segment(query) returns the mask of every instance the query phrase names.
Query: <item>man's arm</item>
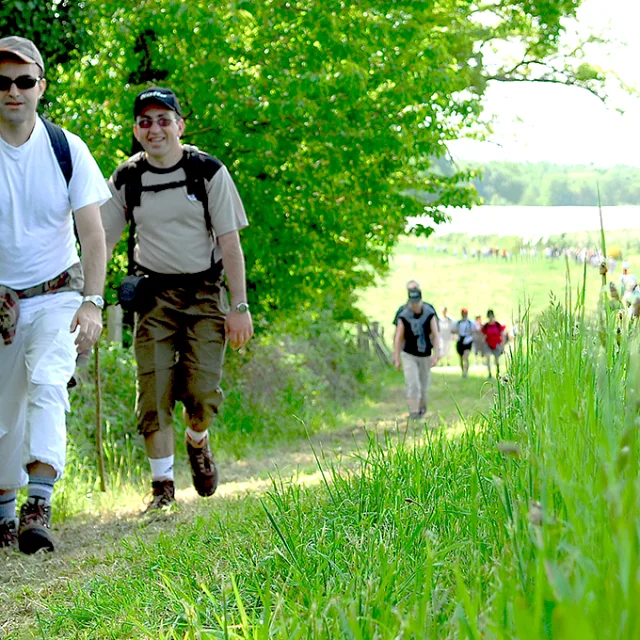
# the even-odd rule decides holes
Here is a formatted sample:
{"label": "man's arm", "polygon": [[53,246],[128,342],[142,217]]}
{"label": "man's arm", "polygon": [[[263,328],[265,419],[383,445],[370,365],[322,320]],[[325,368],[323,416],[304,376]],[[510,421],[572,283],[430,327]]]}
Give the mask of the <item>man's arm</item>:
{"label": "man's arm", "polygon": [[[81,247],[83,271],[85,280],[84,285],[83,295],[103,295],[106,273],[106,251],[105,236],[100,215],[100,209],[98,204],[94,203],[74,211],[74,215],[77,232]],[[78,353],[88,350],[98,339],[102,330],[102,311],[92,303],[87,302],[82,304],[74,316],[70,329],[73,333],[79,325],[79,332],[75,341]]]}
{"label": "man's arm", "polygon": [[438,324],[437,320],[435,316],[433,316],[430,321],[430,339],[433,349],[433,353],[431,359],[431,366],[435,366],[440,358],[439,347],[439,339]]}
{"label": "man's arm", "polygon": [[400,354],[404,340],[404,336],[405,332],[404,328],[404,324],[402,320],[398,319],[394,338],[394,342],[393,363],[397,370],[401,370],[401,365]]}
{"label": "man's arm", "polygon": [[226,275],[231,297],[231,310],[226,319],[226,332],[232,348],[239,348],[245,345],[253,335],[253,326],[250,312],[242,313],[235,311],[236,305],[242,302],[247,302],[245,270],[245,262],[238,231],[234,231],[217,237],[222,254],[222,262]]}

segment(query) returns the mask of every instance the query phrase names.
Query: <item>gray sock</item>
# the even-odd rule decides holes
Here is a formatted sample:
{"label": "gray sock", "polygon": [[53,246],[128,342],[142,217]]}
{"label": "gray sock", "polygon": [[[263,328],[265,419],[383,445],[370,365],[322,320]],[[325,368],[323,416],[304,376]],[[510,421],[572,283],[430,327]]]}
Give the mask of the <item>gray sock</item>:
{"label": "gray sock", "polygon": [[45,477],[46,476],[29,475],[28,494],[28,498],[40,498],[44,500],[46,504],[50,503],[55,482],[55,478]]}
{"label": "gray sock", "polygon": [[8,519],[15,519],[16,515],[16,490],[10,490],[1,495],[0,496],[0,521]]}

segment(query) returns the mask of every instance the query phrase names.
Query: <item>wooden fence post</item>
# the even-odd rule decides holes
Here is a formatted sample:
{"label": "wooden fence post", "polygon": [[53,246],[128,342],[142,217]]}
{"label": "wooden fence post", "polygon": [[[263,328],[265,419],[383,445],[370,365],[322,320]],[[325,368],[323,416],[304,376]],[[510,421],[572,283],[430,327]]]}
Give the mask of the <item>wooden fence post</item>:
{"label": "wooden fence post", "polygon": [[107,343],[115,342],[122,343],[122,335],[123,315],[122,308],[118,305],[112,305],[107,308]]}

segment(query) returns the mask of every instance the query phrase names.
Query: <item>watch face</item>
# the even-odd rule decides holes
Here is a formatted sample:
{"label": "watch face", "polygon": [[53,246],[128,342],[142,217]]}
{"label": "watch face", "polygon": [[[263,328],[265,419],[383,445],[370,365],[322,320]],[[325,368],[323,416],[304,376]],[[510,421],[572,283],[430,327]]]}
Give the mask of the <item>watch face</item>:
{"label": "watch face", "polygon": [[101,296],[97,295],[91,295],[83,297],[83,302],[90,302],[100,309],[104,309],[104,300]]}
{"label": "watch face", "polygon": [[249,310],[249,306],[247,303],[243,302],[236,305],[235,310],[239,313],[245,313]]}

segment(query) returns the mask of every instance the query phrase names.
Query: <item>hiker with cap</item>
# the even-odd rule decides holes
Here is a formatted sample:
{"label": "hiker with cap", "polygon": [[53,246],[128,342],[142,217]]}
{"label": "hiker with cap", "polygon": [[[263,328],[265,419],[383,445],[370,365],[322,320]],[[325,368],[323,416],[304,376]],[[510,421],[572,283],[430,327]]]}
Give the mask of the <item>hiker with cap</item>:
{"label": "hiker with cap", "polygon": [[398,323],[394,343],[393,361],[396,369],[403,369],[410,417],[417,418],[424,415],[427,410],[427,398],[430,381],[430,369],[437,363],[439,339],[438,328],[435,311],[429,306],[423,303],[420,289],[411,289],[408,293],[408,302],[398,316]]}
{"label": "hiker with cap", "polygon": [[452,330],[458,337],[456,345],[456,349],[460,359],[460,364],[463,378],[467,378],[469,369],[469,357],[473,342],[474,334],[476,331],[476,326],[474,322],[468,318],[468,310],[465,308],[461,308],[461,319],[456,322]]}
{"label": "hiker with cap", "polygon": [[[394,316],[393,323],[395,329],[394,334],[394,344],[398,328],[398,320],[400,313],[406,308],[407,304],[406,302],[399,306]],[[409,280],[406,285],[407,289],[407,296],[412,290],[416,290],[420,291],[420,287],[419,283],[415,280]],[[429,303],[423,300],[422,302],[423,306],[427,307],[429,311],[436,315],[436,319],[438,322],[438,317],[435,308]]]}
{"label": "hiker with cap", "polygon": [[[243,204],[227,168],[219,160],[180,141],[186,126],[178,98],[170,88],[153,87],[141,92],[135,99],[133,135],[143,149],[119,166],[108,181],[113,197],[101,210],[110,253],[129,223],[129,275],[119,292],[121,303],[135,312],[134,350],[138,366],[136,416],[138,430],[142,434],[151,469],[152,498],[145,512],[153,513],[171,507],[175,501],[173,412],[176,401],[183,402],[186,427],[185,441],[195,490],[203,497],[211,496],[217,488],[218,476],[207,432],[222,402],[221,373],[227,341],[234,349],[244,346],[254,333],[246,292],[245,264],[238,232],[248,224]],[[231,307],[223,279],[224,270],[231,298]]]}
{"label": "hiker with cap", "polygon": [[[26,554],[56,548],[50,529],[52,492],[65,467],[66,443],[65,412],[69,410],[67,384],[73,374],[77,353],[87,351],[98,339],[102,329],[102,297],[106,267],[106,247],[99,206],[111,196],[95,160],[80,138],[37,116],[37,106],[46,88],[44,60],[34,43],[17,35],[0,39],[0,194],[0,316],[0,518],[0,547],[17,547]],[[27,485],[28,497],[16,519],[16,490]],[[74,220],[83,258],[80,264],[74,232]]]}

